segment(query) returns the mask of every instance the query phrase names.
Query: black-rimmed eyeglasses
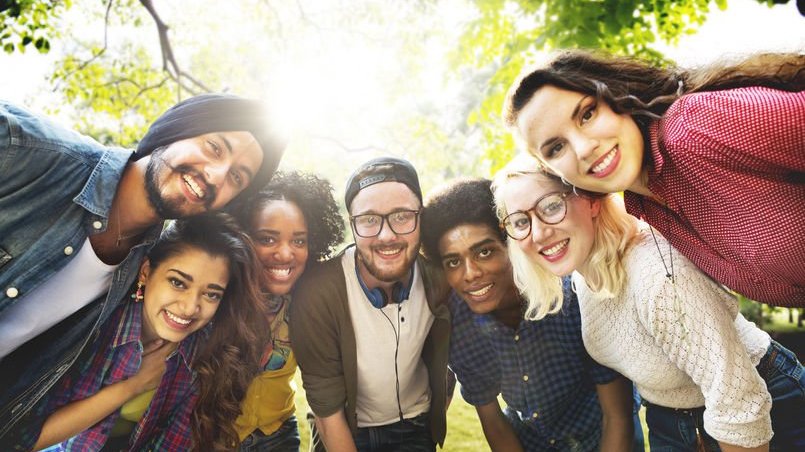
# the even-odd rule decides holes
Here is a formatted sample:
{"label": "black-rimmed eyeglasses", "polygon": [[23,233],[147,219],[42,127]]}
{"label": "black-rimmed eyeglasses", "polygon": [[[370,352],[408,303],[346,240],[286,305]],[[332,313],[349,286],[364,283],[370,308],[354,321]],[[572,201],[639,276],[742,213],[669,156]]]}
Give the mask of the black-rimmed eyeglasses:
{"label": "black-rimmed eyeglasses", "polygon": [[532,226],[532,216],[528,213],[533,212],[540,221],[548,225],[554,225],[559,223],[565,218],[567,211],[566,197],[573,193],[569,192],[553,192],[540,197],[530,209],[513,212],[504,218],[501,225],[505,230],[507,235],[515,240],[522,240],[530,235]]}
{"label": "black-rimmed eyeglasses", "polygon": [[359,236],[365,238],[371,238],[377,236],[381,233],[384,223],[387,223],[393,233],[400,235],[404,235],[412,232],[416,229],[418,220],[419,210],[399,210],[384,215],[376,214],[366,214],[351,216],[350,220],[352,224],[354,232]]}

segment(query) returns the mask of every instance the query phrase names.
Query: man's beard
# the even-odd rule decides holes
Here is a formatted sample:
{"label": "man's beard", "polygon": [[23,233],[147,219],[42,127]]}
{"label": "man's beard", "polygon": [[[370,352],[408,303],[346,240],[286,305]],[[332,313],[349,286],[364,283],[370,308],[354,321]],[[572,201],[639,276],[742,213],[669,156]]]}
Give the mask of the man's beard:
{"label": "man's beard", "polygon": [[[383,282],[390,283],[403,280],[408,271],[412,269],[415,259],[415,255],[411,258],[406,252],[405,257],[406,259],[403,266],[402,264],[398,270],[382,270],[375,265],[372,260],[365,258],[363,251],[356,247],[359,259],[370,274],[376,279]],[[405,251],[409,251],[406,247]]]}
{"label": "man's beard", "polygon": [[[145,182],[145,186],[149,203],[161,219],[172,219],[186,217],[189,215],[181,210],[185,201],[177,196],[175,199],[168,199],[162,196],[159,187],[160,183],[159,178],[160,173],[171,172],[179,174],[192,173],[193,171],[188,165],[182,164],[176,166],[172,166],[161,156],[168,147],[164,146],[154,150],[146,167]],[[204,205],[206,210],[211,210],[212,203],[215,198],[215,188],[209,184],[205,184],[205,198]]]}

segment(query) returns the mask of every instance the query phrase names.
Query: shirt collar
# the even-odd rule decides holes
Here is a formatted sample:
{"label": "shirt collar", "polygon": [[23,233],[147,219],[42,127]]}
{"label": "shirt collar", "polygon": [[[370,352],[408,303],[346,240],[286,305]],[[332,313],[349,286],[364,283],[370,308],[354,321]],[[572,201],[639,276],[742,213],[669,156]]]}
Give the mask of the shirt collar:
{"label": "shirt collar", "polygon": [[117,148],[110,148],[105,151],[96,165],[83,188],[73,200],[77,204],[93,214],[108,218],[112,202],[122,176],[123,172],[133,152]]}

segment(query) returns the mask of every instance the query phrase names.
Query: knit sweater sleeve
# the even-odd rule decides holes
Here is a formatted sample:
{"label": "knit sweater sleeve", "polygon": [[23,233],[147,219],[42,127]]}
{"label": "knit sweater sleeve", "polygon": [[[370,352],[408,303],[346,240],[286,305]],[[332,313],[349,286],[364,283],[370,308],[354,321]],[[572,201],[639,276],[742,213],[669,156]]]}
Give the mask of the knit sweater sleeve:
{"label": "knit sweater sleeve", "polygon": [[[705,399],[704,426],[708,433],[719,441],[744,447],[755,447],[768,442],[772,436],[770,413],[771,398],[747,351],[734,324],[737,313],[737,303],[732,296],[708,278],[676,250],[670,251],[664,239],[658,233],[659,247],[655,245],[650,235],[635,246],[628,261],[630,295],[637,301],[639,320],[672,362],[698,385]],[[665,276],[666,272],[658,248],[662,250],[665,265],[670,267],[672,257],[675,283]]]}

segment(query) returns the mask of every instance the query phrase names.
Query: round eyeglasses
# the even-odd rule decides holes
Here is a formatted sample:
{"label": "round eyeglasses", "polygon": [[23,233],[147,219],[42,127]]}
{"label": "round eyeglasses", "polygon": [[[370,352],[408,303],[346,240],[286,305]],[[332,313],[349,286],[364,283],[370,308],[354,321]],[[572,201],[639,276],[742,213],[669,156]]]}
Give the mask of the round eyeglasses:
{"label": "round eyeglasses", "polygon": [[505,217],[501,224],[508,236],[515,240],[522,240],[530,235],[532,226],[532,216],[528,213],[533,212],[540,221],[548,225],[554,225],[559,223],[565,218],[567,211],[566,197],[572,192],[553,192],[540,197],[535,203],[532,208],[522,211],[517,211],[510,214]]}
{"label": "round eyeglasses", "polygon": [[375,214],[366,214],[351,216],[350,219],[355,233],[362,238],[371,238],[377,236],[381,233],[384,223],[387,223],[392,232],[399,235],[404,235],[412,232],[416,229],[418,220],[419,210],[399,210],[385,215]]}

